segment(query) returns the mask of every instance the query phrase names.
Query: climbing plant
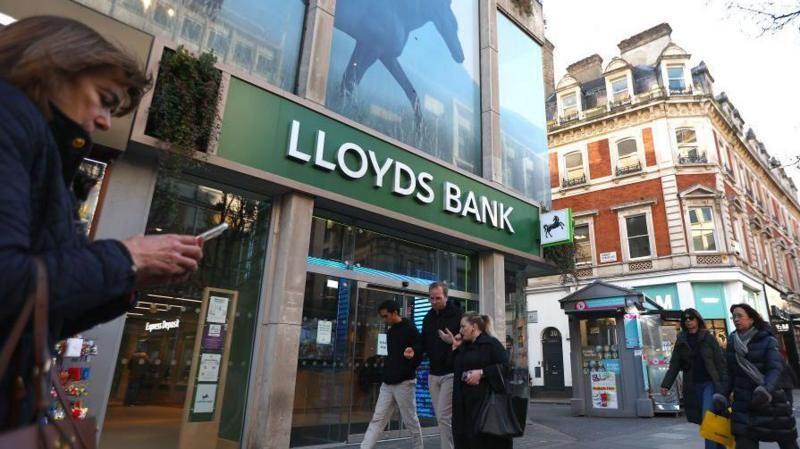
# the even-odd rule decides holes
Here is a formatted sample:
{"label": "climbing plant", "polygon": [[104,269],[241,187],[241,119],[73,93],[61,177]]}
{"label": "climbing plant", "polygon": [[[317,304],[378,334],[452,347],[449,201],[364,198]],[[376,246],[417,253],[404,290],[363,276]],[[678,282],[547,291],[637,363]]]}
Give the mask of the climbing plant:
{"label": "climbing plant", "polygon": [[576,247],[573,242],[566,244],[544,248],[543,255],[546,260],[552,262],[558,269],[561,279],[561,284],[573,283],[577,283],[576,256]]}
{"label": "climbing plant", "polygon": [[204,53],[196,58],[182,46],[175,51],[165,51],[160,63],[159,73],[148,118],[146,133],[169,143],[174,154],[192,159],[195,151],[206,152],[210,141],[216,138],[219,131],[219,113],[218,102],[221,73],[215,68],[216,58],[212,53]]}
{"label": "climbing plant", "polygon": [[511,0],[514,5],[522,12],[526,15],[530,17],[533,13],[533,9],[532,0]]}

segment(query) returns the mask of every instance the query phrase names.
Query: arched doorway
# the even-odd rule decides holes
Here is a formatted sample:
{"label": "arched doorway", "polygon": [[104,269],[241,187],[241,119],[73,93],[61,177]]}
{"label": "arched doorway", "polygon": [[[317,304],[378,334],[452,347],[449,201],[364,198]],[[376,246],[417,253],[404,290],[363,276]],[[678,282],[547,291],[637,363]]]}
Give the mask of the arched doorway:
{"label": "arched doorway", "polygon": [[552,327],[548,327],[543,332],[542,337],[544,376],[544,386],[546,390],[564,390],[564,365],[563,358],[562,339],[560,331],[556,328]]}

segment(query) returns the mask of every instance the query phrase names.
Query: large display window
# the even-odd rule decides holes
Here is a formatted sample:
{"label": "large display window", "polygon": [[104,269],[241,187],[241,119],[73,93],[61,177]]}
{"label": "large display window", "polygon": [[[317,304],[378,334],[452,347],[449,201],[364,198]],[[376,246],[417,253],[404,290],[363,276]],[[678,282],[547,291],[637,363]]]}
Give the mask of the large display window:
{"label": "large display window", "polygon": [[145,290],[134,311],[128,312],[116,367],[102,439],[102,447],[125,447],[135,440],[137,446],[154,449],[193,448],[214,448],[238,445],[241,439],[252,352],[260,298],[271,204],[265,198],[206,182],[163,178],[158,181],[147,225],[147,234],[176,232],[194,235],[224,221],[231,227],[223,235],[206,243],[200,270],[188,283],[168,288]]}
{"label": "large display window", "polygon": [[498,10],[497,17],[499,88],[500,118],[500,128],[503,156],[503,183],[527,196],[544,204],[550,204],[551,194],[549,182],[549,166],[547,145],[544,88],[541,46]]}
{"label": "large display window", "polygon": [[77,1],[134,27],[184,46],[191,51],[213,52],[219,61],[288,91],[294,90],[299,62],[299,54],[307,2],[302,0],[200,0],[192,1],[170,0],[77,0]]}
{"label": "large display window", "polygon": [[481,174],[480,70],[479,65],[478,0],[417,0],[378,2],[371,0],[338,0],[336,4],[335,21],[325,106],[351,119],[472,173]]}

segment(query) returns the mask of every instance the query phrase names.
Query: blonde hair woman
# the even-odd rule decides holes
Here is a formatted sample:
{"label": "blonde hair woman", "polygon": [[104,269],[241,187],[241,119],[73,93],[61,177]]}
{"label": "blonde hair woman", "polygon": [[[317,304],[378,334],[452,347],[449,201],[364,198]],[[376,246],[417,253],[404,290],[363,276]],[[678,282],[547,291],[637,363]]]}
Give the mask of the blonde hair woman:
{"label": "blonde hair woman", "polygon": [[490,389],[502,393],[509,371],[509,361],[505,347],[493,334],[492,320],[488,316],[475,313],[467,313],[462,317],[460,332],[453,336],[452,351],[454,371],[453,406],[453,417],[452,424],[455,449],[511,449],[513,443],[513,439],[477,433],[479,412],[482,404]]}

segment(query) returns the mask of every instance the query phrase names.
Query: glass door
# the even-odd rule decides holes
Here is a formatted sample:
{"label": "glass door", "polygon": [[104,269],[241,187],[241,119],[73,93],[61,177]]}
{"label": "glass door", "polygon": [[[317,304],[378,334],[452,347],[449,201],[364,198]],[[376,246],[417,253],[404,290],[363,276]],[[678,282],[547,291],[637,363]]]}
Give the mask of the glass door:
{"label": "glass door", "polygon": [[[380,389],[385,357],[378,354],[378,342],[388,329],[377,313],[379,305],[386,300],[396,300],[403,317],[409,319],[420,329],[425,315],[430,309],[427,292],[401,290],[323,274],[308,272],[300,339],[297,377],[292,424],[291,447],[360,441],[371,419]],[[429,362],[424,359],[417,371],[417,413],[423,427],[436,426],[427,380]],[[403,424],[397,411],[384,433],[385,438],[400,437]],[[464,311],[477,310],[477,302],[451,298],[460,304]]]}
{"label": "glass door", "polygon": [[[353,395],[350,419],[350,441],[357,441],[366,430],[373,413],[380,387],[385,357],[377,354],[378,342],[388,329],[378,315],[378,308],[383,301],[390,300],[396,301],[401,311],[401,316],[410,320],[421,330],[422,320],[430,309],[429,297],[419,292],[401,292],[359,283],[353,356],[355,368],[352,389]],[[418,416],[423,427],[435,426],[436,422],[428,388],[427,378],[429,363],[425,359],[418,369],[416,395]],[[386,431],[395,433],[384,433],[385,438],[400,437],[399,432],[403,427],[399,412],[395,412]]]}

